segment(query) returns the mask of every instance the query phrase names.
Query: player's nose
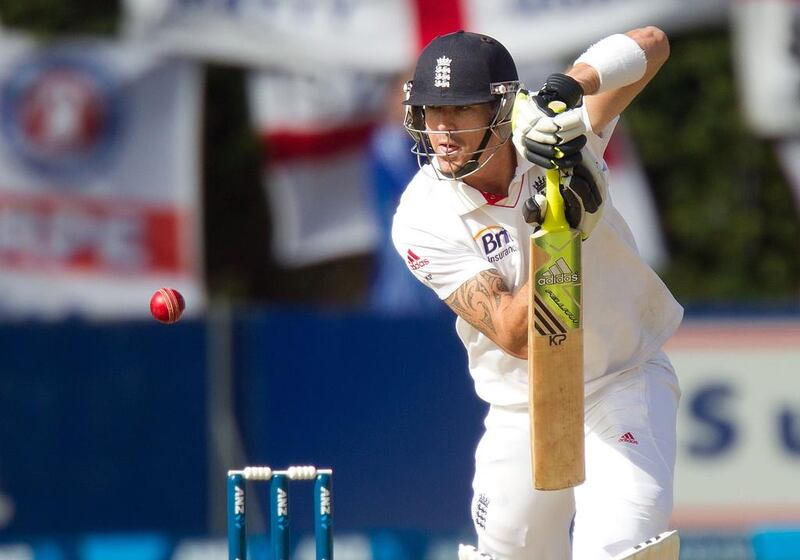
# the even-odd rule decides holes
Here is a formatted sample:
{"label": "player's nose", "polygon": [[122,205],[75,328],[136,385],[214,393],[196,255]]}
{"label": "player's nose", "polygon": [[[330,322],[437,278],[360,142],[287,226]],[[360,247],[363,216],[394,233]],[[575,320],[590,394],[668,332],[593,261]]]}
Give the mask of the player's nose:
{"label": "player's nose", "polygon": [[437,118],[434,122],[431,128],[436,131],[441,132],[452,130],[452,123],[450,119],[442,118]]}
{"label": "player's nose", "polygon": [[431,130],[442,131],[453,130],[455,125],[454,120],[454,112],[448,107],[439,107],[434,110],[428,110],[427,123]]}

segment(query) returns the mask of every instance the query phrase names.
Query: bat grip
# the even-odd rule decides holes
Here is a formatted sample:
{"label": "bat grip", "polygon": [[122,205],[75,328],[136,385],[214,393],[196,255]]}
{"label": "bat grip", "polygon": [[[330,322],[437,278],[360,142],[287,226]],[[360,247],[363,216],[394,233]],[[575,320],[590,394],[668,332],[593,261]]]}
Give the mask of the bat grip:
{"label": "bat grip", "polygon": [[[569,229],[569,225],[566,219],[564,199],[560,192],[560,185],[563,177],[560,168],[546,170],[545,177],[545,195],[547,202],[544,219],[542,223],[542,229],[552,232],[555,231],[561,231]],[[565,102],[555,100],[549,103],[547,107],[556,114],[563,112],[566,108]]]}

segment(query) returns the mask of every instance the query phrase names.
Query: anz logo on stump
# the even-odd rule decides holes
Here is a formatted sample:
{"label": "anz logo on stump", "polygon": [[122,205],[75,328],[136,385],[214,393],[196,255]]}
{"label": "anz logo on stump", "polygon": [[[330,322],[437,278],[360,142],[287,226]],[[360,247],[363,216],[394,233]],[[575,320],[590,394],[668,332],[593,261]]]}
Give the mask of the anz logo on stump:
{"label": "anz logo on stump", "polygon": [[487,260],[492,263],[496,263],[517,252],[518,250],[517,242],[511,236],[506,229],[498,225],[493,225],[482,229],[473,236],[480,246]]}
{"label": "anz logo on stump", "polygon": [[25,61],[16,67],[4,80],[0,110],[2,134],[28,168],[53,180],[71,181],[96,172],[106,164],[119,139],[122,122],[122,104],[119,93],[120,85],[109,70],[95,61],[79,56],[45,54]]}

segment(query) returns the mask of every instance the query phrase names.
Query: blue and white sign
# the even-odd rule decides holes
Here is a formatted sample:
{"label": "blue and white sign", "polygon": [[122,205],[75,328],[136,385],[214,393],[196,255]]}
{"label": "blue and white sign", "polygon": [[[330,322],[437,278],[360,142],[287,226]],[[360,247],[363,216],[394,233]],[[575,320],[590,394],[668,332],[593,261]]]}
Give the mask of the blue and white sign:
{"label": "blue and white sign", "polygon": [[22,61],[10,70],[3,83],[0,111],[3,136],[19,157],[33,169],[52,179],[72,180],[98,170],[107,160],[119,138],[124,115],[119,89],[119,78],[114,75],[113,69],[87,57],[60,56],[49,51],[42,51],[39,55]]}
{"label": "blue and white sign", "polygon": [[681,384],[682,394],[678,424],[678,461],[676,471],[675,522],[688,525],[748,526],[755,523],[774,522],[800,522],[800,486],[797,482],[800,469],[800,394],[797,390],[797,377],[800,360],[800,325],[796,322],[739,322],[722,325],[686,324],[670,343],[668,350]]}

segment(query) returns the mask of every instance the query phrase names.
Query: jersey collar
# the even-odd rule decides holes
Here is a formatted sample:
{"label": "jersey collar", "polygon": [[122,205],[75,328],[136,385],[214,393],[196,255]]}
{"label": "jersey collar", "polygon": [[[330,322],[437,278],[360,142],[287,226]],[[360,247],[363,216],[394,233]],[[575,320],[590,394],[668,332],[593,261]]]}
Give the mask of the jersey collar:
{"label": "jersey collar", "polygon": [[[485,193],[459,180],[438,179],[447,193],[448,202],[461,216],[487,205],[494,205],[510,199],[519,199],[519,190],[522,186],[522,176],[536,166],[525,158],[517,154],[517,164],[514,177],[511,182],[508,197],[500,198],[490,193]],[[435,173],[428,169],[430,176],[436,177]]]}

